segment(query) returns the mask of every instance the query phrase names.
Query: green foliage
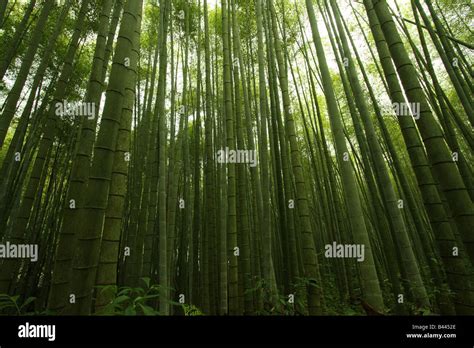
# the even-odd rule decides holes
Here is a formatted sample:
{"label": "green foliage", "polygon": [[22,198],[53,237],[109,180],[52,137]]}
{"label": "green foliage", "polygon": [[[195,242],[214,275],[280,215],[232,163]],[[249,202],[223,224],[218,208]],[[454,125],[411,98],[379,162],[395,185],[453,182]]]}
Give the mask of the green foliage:
{"label": "green foliage", "polygon": [[[112,300],[105,306],[97,311],[95,315],[117,315],[132,316],[141,315],[150,316],[159,315],[158,305],[162,291],[165,289],[162,285],[156,284],[150,285],[151,280],[147,276],[141,279],[144,287],[130,287],[126,286],[118,288],[115,286],[105,286],[97,287],[100,292],[110,293],[115,294]],[[174,301],[166,301],[170,304],[182,308],[185,316],[200,316],[204,315],[200,309],[194,305],[190,304],[181,304]]]}
{"label": "green foliage", "polygon": [[[448,177],[458,178],[456,168],[433,177],[441,180],[439,192],[431,177],[439,163],[450,163],[454,151],[466,157],[465,172],[472,175],[472,150],[464,107],[428,31],[424,29],[426,45],[420,39],[410,0],[392,1],[386,19],[396,21],[408,58],[395,65],[398,56],[375,42],[389,41],[399,45],[398,32],[377,35],[362,1],[341,1],[341,19],[355,42],[351,51],[341,30],[324,23],[324,13],[336,20],[329,1],[307,1],[318,5],[312,21],[303,0],[261,0],[262,10],[255,0],[226,1],[229,8],[223,25],[221,1],[208,0],[208,26],[204,27],[203,0],[145,0],[139,38],[131,33],[132,16],[120,14],[118,26],[97,34],[104,1],[91,0],[74,58],[66,57],[82,2],[73,0],[58,38],[48,47],[62,7],[55,5],[36,40],[31,39],[44,1],[38,0],[25,31],[17,30],[28,2],[8,1],[8,15],[0,25],[0,47],[14,47],[14,55],[0,84],[0,114],[14,80],[22,81],[20,90],[11,94],[22,100],[11,107],[11,121],[6,127],[6,145],[0,149],[0,162],[7,185],[0,185],[0,240],[17,236],[47,246],[37,267],[14,261],[0,273],[0,292],[6,292],[13,281],[28,293],[11,296],[0,293],[0,314],[16,315],[49,314],[41,311],[50,285],[49,303],[67,299],[53,288],[80,289],[74,293],[89,294],[96,280],[109,285],[117,279],[136,279],[144,263],[143,272],[160,271],[160,284],[151,284],[151,278],[141,278],[139,286],[96,286],[96,304],[87,299],[81,305],[87,315],[93,307],[97,315],[148,316],[172,313],[159,305],[172,304],[173,314],[188,316],[246,313],[261,315],[370,315],[371,294],[377,294],[377,314],[434,315],[451,299],[462,311],[472,311],[470,288],[462,282],[469,274],[469,261],[458,262],[436,255],[449,255],[448,236],[455,235],[455,225],[471,227],[457,218],[471,215],[453,210],[453,224],[432,223],[449,220],[449,209],[464,206],[455,197],[441,202],[442,191],[451,192]],[[431,0],[453,46],[453,54],[466,60],[458,67],[469,91],[473,57],[471,50],[473,12],[469,0]],[[371,243],[375,267],[359,267],[351,261],[333,262],[318,255],[320,245],[333,239]],[[238,171],[209,162],[213,151],[223,144],[235,144],[235,136],[262,156],[259,168]],[[48,118],[48,107],[56,95],[70,102],[97,99],[98,122],[87,130],[80,118]],[[394,114],[392,103],[406,100],[429,103],[434,120],[412,126]],[[78,220],[63,204],[80,191],[88,212],[96,211],[100,219],[83,219],[86,225],[62,234]],[[398,281],[404,282],[401,291],[426,287],[429,303],[421,306],[406,295],[403,311],[397,303]],[[108,62],[102,54],[93,60],[96,45],[108,32],[115,33]],[[168,284],[179,284],[179,291],[196,300],[199,306],[170,301]],[[101,278],[89,262],[89,231],[94,234],[94,258],[107,263]],[[226,249],[246,241],[250,257],[243,254],[234,268],[235,258],[226,258]],[[16,131],[21,160],[12,167],[6,151],[15,149],[12,139]],[[121,56],[138,56],[137,75],[125,69]],[[133,262],[125,262],[116,256],[124,241],[133,251]],[[35,97],[31,113],[23,115],[28,128],[17,127],[30,93]],[[335,61],[358,53],[361,62],[340,69]],[[163,255],[165,243],[147,234],[157,226],[167,240],[167,260]],[[61,241],[79,234],[78,253]],[[435,70],[442,91],[436,91],[435,78],[423,72],[431,65]],[[170,13],[166,36],[158,32],[165,13]],[[27,78],[17,77],[24,60],[31,63]],[[122,150],[131,155],[132,164],[122,171]],[[38,42],[38,52],[30,59],[25,59],[25,50]],[[391,203],[400,197],[408,204],[402,213]],[[406,276],[420,273],[420,286],[415,288]],[[57,79],[68,65],[74,66],[66,81]],[[287,197],[298,202],[294,211],[284,209]],[[179,211],[174,203],[183,196],[187,210]],[[411,84],[419,84],[425,95],[412,94]],[[432,165],[425,157],[437,158],[440,153],[446,160]],[[117,226],[117,237],[110,241],[108,226]],[[231,216],[230,234],[219,234]],[[87,268],[89,283],[82,288],[83,268]],[[418,256],[409,263],[405,257],[411,248]],[[111,72],[105,82],[97,80],[102,70]],[[341,153],[349,155],[350,165],[340,164]],[[41,284],[40,290],[27,288],[32,279]],[[399,231],[411,231],[401,245]],[[237,304],[241,288],[248,297]],[[160,58],[152,76],[155,51]],[[101,190],[89,190],[91,179]],[[276,274],[268,277],[270,260]],[[24,37],[13,46],[16,32]],[[448,150],[441,138],[449,134]],[[40,85],[32,87],[35,77],[41,77]],[[360,14],[360,29],[353,17]],[[377,106],[381,113],[380,120],[374,114]],[[395,245],[394,257],[386,252]],[[446,115],[435,110],[446,106]],[[72,265],[57,268],[64,260]],[[459,136],[459,144],[449,144]],[[147,257],[137,257],[143,249]],[[88,186],[88,190],[70,190]],[[449,243],[459,245],[455,237]],[[5,51],[0,49],[0,62]]]}
{"label": "green foliage", "polygon": [[98,287],[98,291],[108,293],[115,293],[113,300],[100,310],[96,312],[96,315],[158,315],[158,311],[155,310],[153,302],[159,299],[163,286],[156,284],[150,286],[150,278],[146,277],[141,279],[144,284],[144,287],[129,287],[127,286],[118,288],[114,285],[110,286],[104,286]]}
{"label": "green foliage", "polygon": [[262,293],[264,300],[264,309],[255,311],[255,315],[283,315],[287,316],[298,315],[305,315],[305,309],[307,305],[306,297],[307,287],[310,286],[317,286],[314,279],[298,277],[295,282],[290,287],[293,291],[293,301],[289,302],[289,296],[280,294],[275,298],[270,298],[270,292],[265,283],[265,280],[260,278],[255,281],[255,286],[245,291],[245,293]]}
{"label": "green foliage", "polygon": [[36,297],[29,297],[25,300],[19,295],[11,296],[7,294],[0,294],[0,315],[15,315],[19,316],[40,315],[48,315],[55,314],[48,310],[42,311],[38,311],[34,310],[34,305],[37,299]]}
{"label": "green foliage", "polygon": [[204,315],[200,309],[193,305],[182,304],[182,306],[185,316],[202,316]]}
{"label": "green foliage", "polygon": [[20,315],[25,314],[25,310],[29,304],[35,301],[36,297],[29,297],[22,305],[19,301],[20,299],[20,295],[11,296],[7,294],[0,294],[0,311],[11,314]]}

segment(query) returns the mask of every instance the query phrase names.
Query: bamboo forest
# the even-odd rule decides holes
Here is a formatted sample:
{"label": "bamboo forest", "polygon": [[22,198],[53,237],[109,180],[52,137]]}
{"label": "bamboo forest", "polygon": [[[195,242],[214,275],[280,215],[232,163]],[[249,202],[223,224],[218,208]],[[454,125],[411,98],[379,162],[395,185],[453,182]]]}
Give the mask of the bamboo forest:
{"label": "bamboo forest", "polygon": [[387,316],[474,315],[474,174],[473,170],[474,4],[468,0],[0,0],[0,314],[8,316],[34,315],[183,316]]}

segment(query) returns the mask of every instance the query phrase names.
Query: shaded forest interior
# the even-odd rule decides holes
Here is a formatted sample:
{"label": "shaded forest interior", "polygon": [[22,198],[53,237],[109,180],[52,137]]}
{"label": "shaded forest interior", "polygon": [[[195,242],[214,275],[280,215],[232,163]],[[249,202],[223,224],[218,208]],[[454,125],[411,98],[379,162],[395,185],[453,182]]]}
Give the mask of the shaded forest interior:
{"label": "shaded forest interior", "polygon": [[468,0],[0,0],[0,314],[9,315],[395,315],[474,315],[473,58],[473,4]]}

